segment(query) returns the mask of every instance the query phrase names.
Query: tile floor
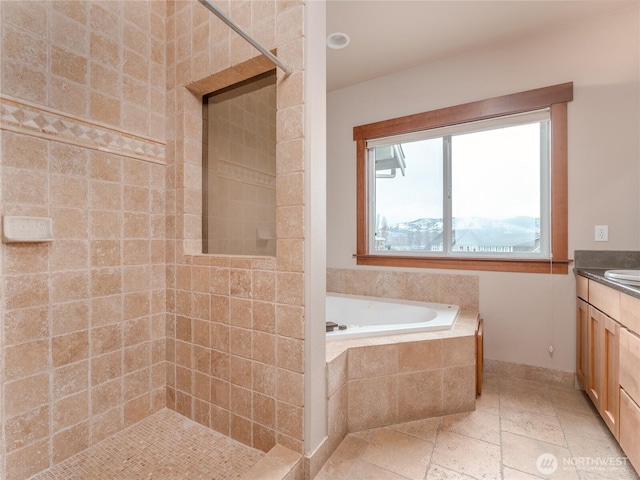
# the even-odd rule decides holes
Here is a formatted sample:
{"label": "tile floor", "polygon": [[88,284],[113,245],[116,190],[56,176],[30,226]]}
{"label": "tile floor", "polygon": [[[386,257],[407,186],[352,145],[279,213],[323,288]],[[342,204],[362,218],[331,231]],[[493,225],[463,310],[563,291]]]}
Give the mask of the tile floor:
{"label": "tile floor", "polygon": [[496,479],[513,480],[543,478],[592,480],[603,479],[614,480],[639,479],[604,423],[597,414],[585,394],[576,390],[553,387],[535,382],[485,375],[482,394],[477,403],[476,411],[363,431],[348,435],[317,475],[315,480],[449,480]]}
{"label": "tile floor", "polygon": [[[485,374],[483,394],[478,401],[476,411],[363,431],[348,435],[317,476],[315,480],[499,480],[520,480],[541,478],[595,480],[631,480],[639,478],[583,392],[549,386],[531,381],[503,378]],[[143,479],[166,480],[225,480],[251,477],[254,467],[266,454],[243,445],[168,410],[163,410],[137,424],[36,476],[31,480],[134,480]]]}
{"label": "tile floor", "polygon": [[155,414],[51,468],[31,478],[31,480],[192,480],[227,480],[241,478],[266,455],[262,452],[244,445],[167,409]]}

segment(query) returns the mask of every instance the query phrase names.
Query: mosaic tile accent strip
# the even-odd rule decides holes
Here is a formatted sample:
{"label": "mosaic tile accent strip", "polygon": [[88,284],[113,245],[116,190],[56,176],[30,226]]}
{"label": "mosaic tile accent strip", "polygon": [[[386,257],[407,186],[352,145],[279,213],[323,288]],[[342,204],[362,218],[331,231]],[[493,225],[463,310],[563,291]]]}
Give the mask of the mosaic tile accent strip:
{"label": "mosaic tile accent strip", "polygon": [[5,97],[0,97],[0,127],[22,133],[30,133],[47,139],[61,141],[86,147],[161,164],[165,164],[165,144],[143,137],[126,133],[93,123],[83,121],[52,110],[43,108]]}
{"label": "mosaic tile accent strip", "polygon": [[194,480],[224,480],[239,479],[264,457],[264,453],[207,428],[168,409],[164,409],[132,426],[47,470],[31,478],[31,480],[85,480],[89,479],[134,480],[142,479],[167,480],[185,479]]}

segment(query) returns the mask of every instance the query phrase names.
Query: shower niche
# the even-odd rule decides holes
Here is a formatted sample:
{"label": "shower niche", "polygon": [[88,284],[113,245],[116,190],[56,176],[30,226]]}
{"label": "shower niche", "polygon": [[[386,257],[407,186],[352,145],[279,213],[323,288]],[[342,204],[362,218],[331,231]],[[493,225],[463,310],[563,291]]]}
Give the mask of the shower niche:
{"label": "shower niche", "polygon": [[203,107],[203,253],[210,254],[276,256],[276,74],[274,70],[204,96]]}

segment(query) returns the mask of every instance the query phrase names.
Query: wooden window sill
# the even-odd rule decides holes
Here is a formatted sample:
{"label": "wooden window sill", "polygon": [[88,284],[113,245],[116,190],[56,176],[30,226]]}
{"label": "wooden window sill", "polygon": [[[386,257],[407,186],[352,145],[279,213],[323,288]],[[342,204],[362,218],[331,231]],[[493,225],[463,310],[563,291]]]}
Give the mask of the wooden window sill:
{"label": "wooden window sill", "polygon": [[492,271],[532,273],[568,274],[568,265],[573,261],[568,259],[564,260],[534,259],[515,259],[468,257],[463,258],[439,257],[421,257],[397,255],[355,255],[358,265],[405,267],[450,269]]}

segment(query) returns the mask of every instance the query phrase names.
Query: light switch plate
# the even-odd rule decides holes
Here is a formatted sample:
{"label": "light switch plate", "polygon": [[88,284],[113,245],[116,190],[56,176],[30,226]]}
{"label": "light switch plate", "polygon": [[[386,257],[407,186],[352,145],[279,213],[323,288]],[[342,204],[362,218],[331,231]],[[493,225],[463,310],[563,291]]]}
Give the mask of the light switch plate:
{"label": "light switch plate", "polygon": [[48,242],[53,240],[52,225],[51,218],[45,217],[5,216],[3,218],[3,242],[8,243],[18,242],[22,243],[29,242]]}

